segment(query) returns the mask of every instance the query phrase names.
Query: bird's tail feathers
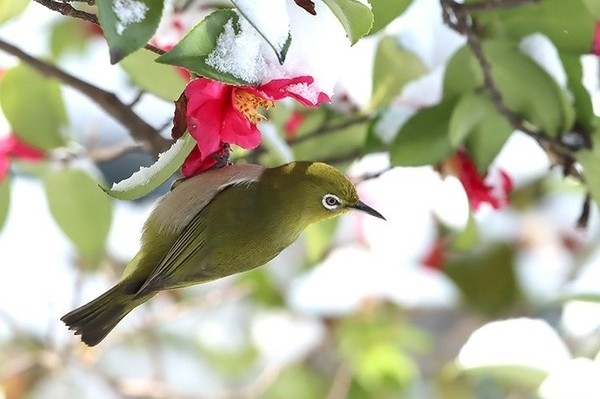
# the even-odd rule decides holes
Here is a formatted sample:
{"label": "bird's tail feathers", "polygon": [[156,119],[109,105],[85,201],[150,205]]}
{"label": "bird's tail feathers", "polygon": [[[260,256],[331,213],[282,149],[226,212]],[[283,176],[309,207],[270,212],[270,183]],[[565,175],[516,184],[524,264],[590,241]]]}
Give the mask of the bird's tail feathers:
{"label": "bird's tail feathers", "polygon": [[81,339],[87,346],[94,346],[101,342],[118,323],[125,316],[138,305],[148,298],[134,300],[132,295],[125,292],[123,285],[119,283],[97,298],[64,315],[61,319],[76,335],[81,335]]}

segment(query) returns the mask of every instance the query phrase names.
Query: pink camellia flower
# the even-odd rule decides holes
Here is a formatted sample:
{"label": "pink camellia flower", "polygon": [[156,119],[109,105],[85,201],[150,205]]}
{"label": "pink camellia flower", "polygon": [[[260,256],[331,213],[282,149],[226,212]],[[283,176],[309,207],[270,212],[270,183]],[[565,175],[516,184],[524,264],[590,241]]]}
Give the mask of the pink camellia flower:
{"label": "pink camellia flower", "polygon": [[484,176],[480,176],[475,166],[466,151],[461,149],[457,151],[456,155],[446,163],[458,178],[464,188],[470,203],[471,209],[476,210],[484,203],[488,203],[495,209],[499,209],[508,204],[508,194],[513,188],[512,180],[508,174],[502,170],[498,170],[499,174],[499,181],[495,184],[485,183],[488,178],[488,173]]}
{"label": "pink camellia flower", "polygon": [[14,134],[10,134],[0,139],[0,181],[4,180],[5,177],[8,172],[10,165],[10,159],[14,158],[35,161],[43,159],[46,155],[41,151],[32,147],[22,141]]}
{"label": "pink camellia flower", "polygon": [[598,56],[600,56],[600,22],[596,22],[595,26],[594,35],[592,46],[591,51],[592,49],[592,53]]}
{"label": "pink camellia flower", "polygon": [[306,106],[315,106],[321,103],[330,101],[329,97],[321,92],[316,92],[309,87],[314,81],[309,75],[286,79],[277,79],[256,87],[248,86],[235,86],[201,77],[189,82],[184,92],[187,103],[185,112],[187,129],[197,142],[197,151],[193,151],[186,160],[182,169],[184,175],[188,176],[202,171],[201,167],[205,167],[210,164],[205,162],[206,158],[218,152],[223,143],[234,144],[246,149],[254,149],[260,144],[261,138],[260,132],[256,126],[258,122],[267,119],[259,113],[259,109],[270,109],[275,102],[289,96]]}

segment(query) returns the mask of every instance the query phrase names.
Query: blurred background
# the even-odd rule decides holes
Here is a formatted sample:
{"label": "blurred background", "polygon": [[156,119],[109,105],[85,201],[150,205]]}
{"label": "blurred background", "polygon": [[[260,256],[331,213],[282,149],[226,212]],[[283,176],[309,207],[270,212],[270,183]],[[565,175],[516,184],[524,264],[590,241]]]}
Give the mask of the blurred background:
{"label": "blurred background", "polygon": [[[432,0],[399,1],[387,21],[374,20],[379,29],[349,49],[330,105],[308,110],[292,102],[279,103],[261,124],[264,144],[252,152],[234,150],[234,161],[274,165],[294,158],[327,161],[344,170],[357,183],[362,199],[386,216],[387,222],[355,214],[311,227],[296,243],[264,267],[199,286],[162,293],[130,314],[98,347],[86,348],[59,320],[63,314],[110,288],[138,249],[141,228],[157,198],[168,191],[171,180],[145,198],[132,202],[113,200],[101,190],[154,162],[155,157],[98,103],[76,87],[44,77],[0,46],[0,100],[3,110],[21,108],[23,122],[57,127],[58,145],[34,141],[38,150],[15,145],[11,137],[27,142],[7,119],[0,116],[0,171],[7,164],[0,188],[0,398],[283,398],[288,399],[391,398],[600,398],[600,335],[600,273],[599,230],[596,205],[585,201],[586,191],[575,178],[567,178],[535,140],[521,132],[512,132],[481,174],[459,152],[432,166],[393,167],[386,145],[413,113],[440,101],[447,62],[466,39],[443,24],[441,4]],[[168,139],[175,101],[186,84],[186,76],[172,66],[152,65],[150,53],[140,50],[116,65],[110,65],[108,49],[100,28],[82,20],[64,17],[35,2],[0,0],[0,16],[22,3],[23,11],[0,25],[0,40],[112,94]],[[169,2],[153,44],[164,49],[174,45],[184,32],[218,6],[227,2]],[[401,89],[374,104],[378,67],[397,59]],[[583,82],[597,110],[599,89],[597,55],[582,56]],[[381,58],[383,43],[391,37],[403,51],[399,59]],[[28,100],[16,104],[9,96],[15,83]],[[484,182],[485,193],[474,191],[468,177]],[[540,52],[544,44],[537,40],[532,47]],[[545,63],[550,76],[556,76],[549,61]]]}

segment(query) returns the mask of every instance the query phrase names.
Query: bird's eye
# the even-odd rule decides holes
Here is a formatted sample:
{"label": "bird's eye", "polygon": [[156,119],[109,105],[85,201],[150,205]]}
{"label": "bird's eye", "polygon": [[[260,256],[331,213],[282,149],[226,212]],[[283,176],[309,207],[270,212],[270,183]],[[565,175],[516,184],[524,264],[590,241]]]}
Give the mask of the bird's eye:
{"label": "bird's eye", "polygon": [[327,209],[332,210],[338,208],[341,204],[341,203],[340,199],[336,196],[332,194],[327,194],[323,197],[322,201],[322,205]]}

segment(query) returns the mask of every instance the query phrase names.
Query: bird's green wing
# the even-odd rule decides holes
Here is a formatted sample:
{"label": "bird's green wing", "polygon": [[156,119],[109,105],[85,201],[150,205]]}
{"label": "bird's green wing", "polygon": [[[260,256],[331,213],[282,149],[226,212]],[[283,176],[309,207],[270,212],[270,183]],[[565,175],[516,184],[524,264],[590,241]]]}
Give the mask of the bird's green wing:
{"label": "bird's green wing", "polygon": [[[176,288],[211,280],[221,277],[210,263],[210,249],[206,242],[211,230],[207,216],[215,204],[211,202],[193,217],[183,230],[174,243],[148,277],[136,294],[138,297],[157,291]],[[244,195],[251,197],[251,193],[256,185],[255,181],[240,185],[233,184],[223,188],[215,198],[222,197],[226,191],[235,190],[244,190]],[[230,215],[223,215],[223,219],[217,221],[221,223],[236,223]],[[219,211],[223,207],[218,206]],[[228,202],[226,198],[222,200]]]}

